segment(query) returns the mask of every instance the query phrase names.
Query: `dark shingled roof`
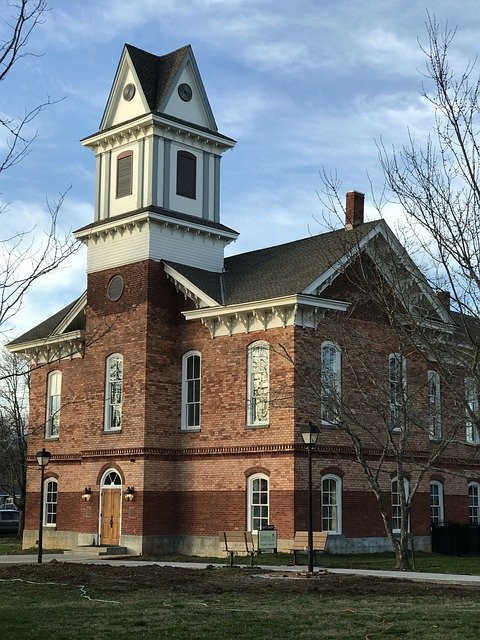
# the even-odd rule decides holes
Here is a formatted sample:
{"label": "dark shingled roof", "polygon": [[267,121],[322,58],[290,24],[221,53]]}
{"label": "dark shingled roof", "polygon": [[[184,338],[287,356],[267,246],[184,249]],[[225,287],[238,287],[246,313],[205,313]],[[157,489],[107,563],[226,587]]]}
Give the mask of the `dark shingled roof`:
{"label": "dark shingled roof", "polygon": [[222,275],[178,264],[170,263],[173,267],[193,284],[206,293],[220,304],[238,304],[297,294],[303,291],[332,265],[351,249],[377,225],[378,221],[363,224],[350,231],[343,229],[279,245],[232,256],[225,259],[225,268]]}
{"label": "dark shingled roof", "polygon": [[[271,247],[232,256],[225,259],[225,268],[223,272],[213,272],[172,262],[165,262],[220,305],[232,305],[297,294],[303,291],[367,235],[380,221],[373,222],[365,223],[349,231],[342,229]],[[9,344],[13,345],[49,337],[77,301],[75,301],[48,319]],[[84,328],[84,314],[80,314],[75,321],[78,326],[68,327],[68,331],[78,328]],[[178,218],[187,219],[204,224],[207,222],[189,215],[176,214]],[[214,227],[232,231],[218,223],[210,223]],[[99,222],[82,228],[86,229],[96,226]],[[173,214],[164,210],[159,211],[163,213]]]}
{"label": "dark shingled roof", "polygon": [[140,49],[132,45],[126,44],[126,48],[129,54],[133,64],[149,107],[152,112],[157,112],[184,58],[191,50],[191,46],[187,45],[160,57]]}
{"label": "dark shingled roof", "polygon": [[[48,338],[54,332],[56,328],[68,314],[76,304],[80,298],[78,298],[50,317],[8,344],[12,346],[15,345]],[[84,329],[85,327],[85,314],[81,313],[76,316],[66,329],[67,332]]]}

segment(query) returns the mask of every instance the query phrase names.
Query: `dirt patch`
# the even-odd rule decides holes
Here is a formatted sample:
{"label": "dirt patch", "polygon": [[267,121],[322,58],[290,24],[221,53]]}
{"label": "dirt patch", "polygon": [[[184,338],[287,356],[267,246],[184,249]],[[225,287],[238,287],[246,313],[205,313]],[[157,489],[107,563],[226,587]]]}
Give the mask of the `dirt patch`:
{"label": "dirt patch", "polygon": [[249,593],[254,589],[256,593],[289,593],[294,594],[317,593],[323,597],[381,595],[391,595],[412,596],[439,593],[447,593],[451,596],[463,597],[475,587],[428,584],[402,580],[321,573],[311,578],[293,574],[269,573],[269,580],[258,579],[261,572],[245,568],[189,569],[154,565],[148,566],[121,566],[63,563],[54,561],[38,565],[0,565],[0,579],[19,579],[40,582],[51,582],[90,587],[95,587],[96,591],[121,594],[144,589],[167,589],[173,593],[196,594]]}

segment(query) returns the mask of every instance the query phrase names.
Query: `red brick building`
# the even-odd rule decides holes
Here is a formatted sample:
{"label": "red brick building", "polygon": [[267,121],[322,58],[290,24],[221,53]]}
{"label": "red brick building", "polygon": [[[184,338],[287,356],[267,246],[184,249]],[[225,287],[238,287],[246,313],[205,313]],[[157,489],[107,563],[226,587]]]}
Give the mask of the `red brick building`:
{"label": "red brick building", "polygon": [[[11,351],[28,354],[32,363],[27,511],[24,544],[31,547],[37,539],[40,476],[34,453],[44,447],[53,454],[45,476],[44,546],[69,548],[88,544],[122,545],[135,552],[162,550],[210,554],[218,551],[217,532],[222,529],[257,529],[268,523],[277,527],[281,549],[306,525],[307,458],[299,431],[310,420],[322,428],[313,461],[314,528],[330,530],[330,550],[378,550],[388,546],[376,498],[355,455],[351,440],[341,428],[340,405],[345,418],[373,425],[396,420],[396,394],[405,374],[425,427],[412,432],[406,478],[420,483],[412,503],[411,532],[428,549],[431,519],[463,521],[480,517],[475,463],[462,475],[451,475],[447,469],[464,467],[477,435],[443,454],[442,463],[420,475],[417,469],[439,442],[440,416],[452,424],[460,417],[465,435],[465,412],[450,385],[440,390],[440,369],[413,350],[400,359],[398,341],[373,300],[359,299],[354,277],[360,256],[367,256],[371,268],[388,280],[394,265],[403,264],[431,323],[439,330],[450,331],[456,320],[409,259],[384,221],[363,222],[364,194],[347,193],[345,225],[336,231],[224,259],[224,247],[239,235],[220,222],[220,157],[235,141],[219,133],[190,46],[159,57],[126,44],[98,132],[82,141],[96,156],[95,220],[74,234],[88,247],[86,294],[9,345]],[[385,455],[378,483],[390,498],[389,517],[397,517],[394,466]],[[377,439],[382,427],[365,437],[365,459],[376,469],[383,450]],[[455,416],[442,409],[446,401],[457,409]]]}

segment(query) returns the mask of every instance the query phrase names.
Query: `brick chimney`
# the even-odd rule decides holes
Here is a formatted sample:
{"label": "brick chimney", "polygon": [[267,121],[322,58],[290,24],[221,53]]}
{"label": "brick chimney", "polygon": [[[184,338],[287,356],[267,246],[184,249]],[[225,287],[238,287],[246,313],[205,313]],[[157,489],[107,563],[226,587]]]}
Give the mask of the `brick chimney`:
{"label": "brick chimney", "polygon": [[449,292],[444,290],[438,290],[436,293],[438,299],[444,308],[450,313],[450,309],[451,297]]}
{"label": "brick chimney", "polygon": [[355,191],[346,192],[346,212],[345,229],[350,230],[364,222],[364,206],[365,194]]}

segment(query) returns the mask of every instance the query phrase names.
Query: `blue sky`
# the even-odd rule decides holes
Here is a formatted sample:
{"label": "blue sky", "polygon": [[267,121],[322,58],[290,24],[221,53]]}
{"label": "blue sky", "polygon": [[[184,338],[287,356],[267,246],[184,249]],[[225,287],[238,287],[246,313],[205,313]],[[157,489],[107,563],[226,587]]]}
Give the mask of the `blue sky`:
{"label": "blue sky", "polygon": [[[316,192],[322,188],[320,169],[337,172],[344,191],[356,189],[367,193],[367,217],[377,215],[369,208],[370,180],[378,190],[383,185],[375,139],[400,146],[407,138],[407,127],[416,139],[424,141],[433,124],[431,108],[419,93],[425,61],[417,42],[424,41],[427,10],[458,28],[451,55],[452,67],[462,70],[466,61],[474,57],[480,45],[480,11],[475,0],[400,1],[302,0],[50,0],[44,23],[33,33],[29,48],[40,56],[23,58],[2,85],[0,111],[13,117],[49,97],[60,101],[42,113],[33,124],[38,135],[31,153],[21,164],[0,176],[0,202],[10,202],[10,212],[1,222],[9,230],[16,225],[41,231],[47,204],[72,185],[60,214],[63,229],[77,229],[93,220],[94,155],[79,144],[79,140],[97,131],[124,42],[161,55],[188,43],[192,45],[220,132],[237,139],[237,146],[223,156],[221,221],[240,232],[240,238],[227,251],[235,253],[301,238],[324,230],[321,203]],[[85,254],[83,249],[64,267],[41,282],[29,293],[8,337],[18,335],[77,297],[85,288]],[[10,12],[6,0],[0,0],[1,35]],[[393,207],[386,210],[387,221],[394,225],[398,211]],[[0,138],[0,153],[5,141]]]}

